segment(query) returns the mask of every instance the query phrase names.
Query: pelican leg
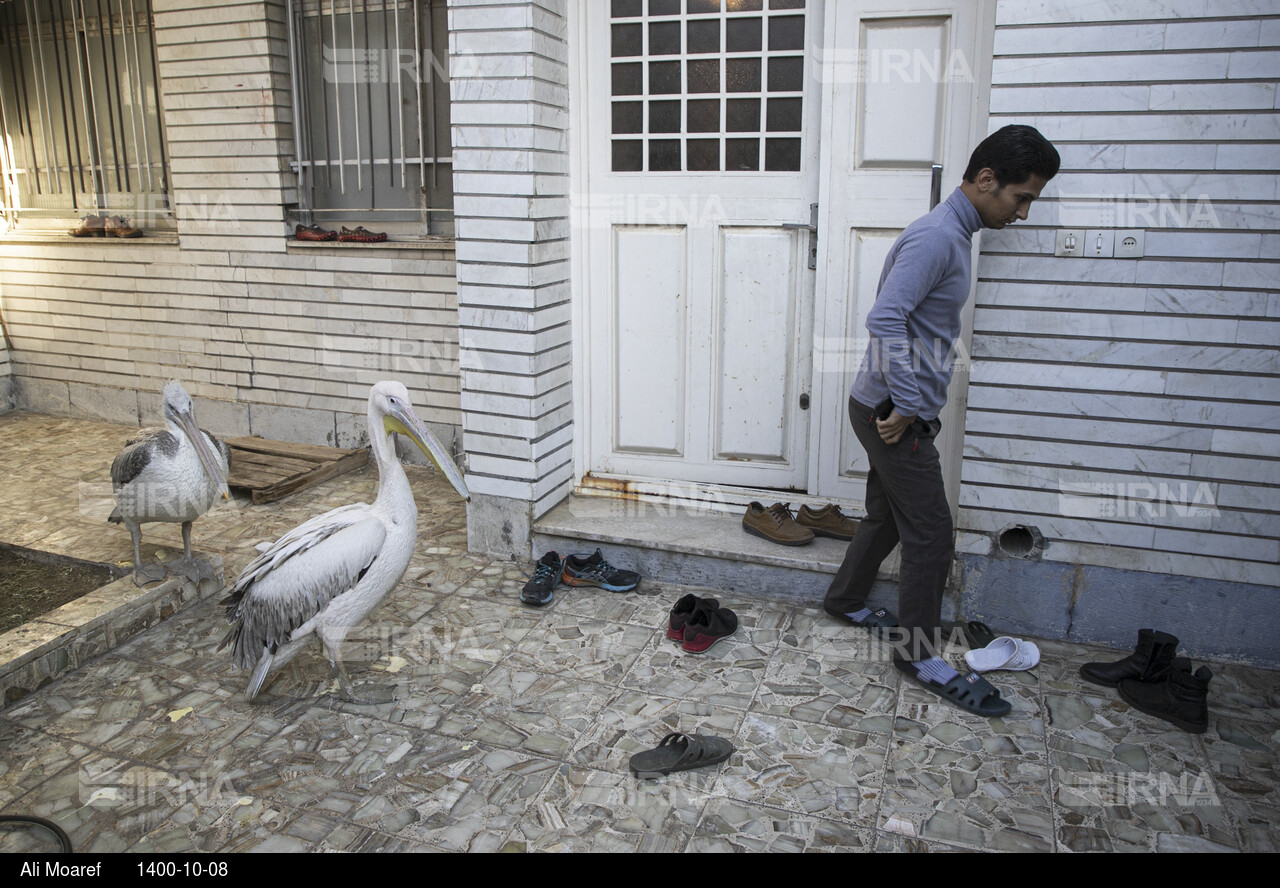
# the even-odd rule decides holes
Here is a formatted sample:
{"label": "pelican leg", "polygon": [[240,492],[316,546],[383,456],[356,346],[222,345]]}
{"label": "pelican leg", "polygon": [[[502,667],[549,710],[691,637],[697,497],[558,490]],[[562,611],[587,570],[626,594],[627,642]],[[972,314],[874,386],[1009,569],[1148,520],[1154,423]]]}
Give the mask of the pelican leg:
{"label": "pelican leg", "polygon": [[197,586],[204,579],[215,579],[212,567],[202,560],[193,559],[190,540],[193,522],[185,522],[181,525],[184,544],[184,556],[166,563],[166,567],[173,573],[181,574]]}
{"label": "pelican leg", "polygon": [[340,695],[346,701],[355,705],[371,706],[387,704],[396,700],[393,688],[372,688],[372,695],[364,697],[355,696],[341,655],[340,644],[330,646],[326,641],[325,646],[331,666],[331,677],[336,677],[339,683]]}
{"label": "pelican leg", "polygon": [[125,517],[123,522],[130,532],[132,541],[134,568],[134,584],[140,587],[146,584],[163,580],[168,573],[162,564],[143,564],[140,555],[140,543],[141,533],[139,524]]}

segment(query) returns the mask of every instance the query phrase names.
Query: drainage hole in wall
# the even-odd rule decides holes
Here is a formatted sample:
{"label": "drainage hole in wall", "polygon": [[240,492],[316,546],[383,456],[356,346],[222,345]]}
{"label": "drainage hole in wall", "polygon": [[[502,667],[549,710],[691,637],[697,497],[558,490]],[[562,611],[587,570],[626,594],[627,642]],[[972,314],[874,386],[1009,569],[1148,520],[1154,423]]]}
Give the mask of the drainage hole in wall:
{"label": "drainage hole in wall", "polygon": [[1026,557],[1031,556],[1041,548],[1043,538],[1037,528],[1021,526],[1012,526],[1000,532],[997,542],[998,547],[1003,554],[1015,557]]}

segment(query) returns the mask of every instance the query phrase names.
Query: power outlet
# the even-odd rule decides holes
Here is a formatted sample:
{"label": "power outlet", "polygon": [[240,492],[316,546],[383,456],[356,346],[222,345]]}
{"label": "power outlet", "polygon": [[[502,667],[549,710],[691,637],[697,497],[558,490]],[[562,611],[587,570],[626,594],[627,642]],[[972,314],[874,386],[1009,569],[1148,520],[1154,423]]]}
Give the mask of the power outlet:
{"label": "power outlet", "polygon": [[1145,254],[1145,230],[1123,230],[1115,232],[1114,254],[1116,258],[1142,258]]}
{"label": "power outlet", "polygon": [[1071,257],[1078,258],[1084,256],[1085,238],[1085,230],[1064,229],[1056,231],[1055,251],[1054,255],[1058,257]]}
{"label": "power outlet", "polygon": [[1087,258],[1109,258],[1113,257],[1115,231],[1111,230],[1088,230],[1085,235],[1084,254]]}

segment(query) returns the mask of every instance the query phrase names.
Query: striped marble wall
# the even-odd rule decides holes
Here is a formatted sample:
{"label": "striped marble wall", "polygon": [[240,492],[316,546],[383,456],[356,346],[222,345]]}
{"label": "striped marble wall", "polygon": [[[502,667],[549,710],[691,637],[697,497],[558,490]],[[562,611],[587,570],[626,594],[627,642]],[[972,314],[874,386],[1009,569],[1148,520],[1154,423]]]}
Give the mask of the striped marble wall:
{"label": "striped marble wall", "polygon": [[[979,275],[960,520],[962,552],[987,554],[995,534],[1010,525],[1035,525],[1047,539],[1044,559],[1250,584],[1280,585],[1280,180],[1280,8],[1265,0],[1074,1],[1009,2],[998,4],[990,128],[1015,122],[1035,125],[1060,148],[1064,166],[1026,223],[984,235]],[[1060,229],[1145,232],[1144,258],[1054,258],[1055,232]]]}

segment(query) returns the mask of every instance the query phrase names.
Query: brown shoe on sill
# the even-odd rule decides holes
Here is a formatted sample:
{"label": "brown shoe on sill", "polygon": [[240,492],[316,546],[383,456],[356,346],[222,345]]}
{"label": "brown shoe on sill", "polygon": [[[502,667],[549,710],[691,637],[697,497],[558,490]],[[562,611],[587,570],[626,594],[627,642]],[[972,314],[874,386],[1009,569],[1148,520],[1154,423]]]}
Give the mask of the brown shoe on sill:
{"label": "brown shoe on sill", "polygon": [[760,502],[751,502],[742,520],[743,527],[746,532],[783,545],[800,546],[813,542],[814,536],[813,530],[797,525],[791,514],[788,504],[776,503],[766,509]]}
{"label": "brown shoe on sill", "polygon": [[838,506],[830,503],[820,509],[811,509],[806,505],[801,505],[795,520],[798,525],[811,529],[815,535],[848,541],[853,539],[858,523],[841,512]]}
{"label": "brown shoe on sill", "polygon": [[106,236],[106,221],[101,215],[91,214],[82,218],[78,227],[67,232],[71,237],[101,237]]}
{"label": "brown shoe on sill", "polygon": [[105,221],[105,228],[107,236],[111,236],[125,238],[133,238],[143,236],[143,231],[129,225],[128,221],[124,217],[118,216],[110,216]]}

